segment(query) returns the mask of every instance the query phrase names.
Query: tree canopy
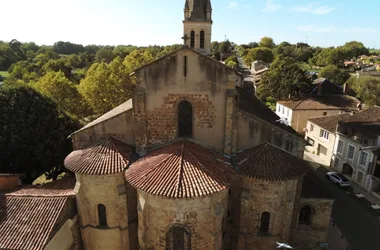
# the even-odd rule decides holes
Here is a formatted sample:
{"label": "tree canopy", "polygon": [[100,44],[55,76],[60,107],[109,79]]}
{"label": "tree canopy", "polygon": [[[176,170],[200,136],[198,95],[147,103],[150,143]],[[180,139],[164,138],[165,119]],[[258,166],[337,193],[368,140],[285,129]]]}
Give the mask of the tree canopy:
{"label": "tree canopy", "polygon": [[350,78],[350,74],[344,70],[343,69],[339,69],[337,66],[333,65],[329,65],[325,67],[319,72],[319,77],[327,78],[328,79],[332,82],[339,85],[342,85]]}
{"label": "tree canopy", "polygon": [[251,63],[257,60],[261,60],[267,63],[271,63],[273,60],[273,55],[272,51],[268,48],[264,47],[256,47],[258,48],[249,49],[248,52],[245,57],[245,61],[247,65],[251,65]]}
{"label": "tree canopy", "polygon": [[297,61],[291,58],[288,57],[284,58],[277,58],[272,64],[269,71],[261,78],[258,90],[258,95],[263,98],[272,97],[279,99],[288,98],[289,95],[295,96],[301,93],[308,93],[311,89],[310,80],[306,76],[305,72],[301,69]]}
{"label": "tree canopy", "polygon": [[262,37],[259,43],[259,47],[265,47],[267,48],[272,49],[276,46],[272,38],[270,37]]}
{"label": "tree canopy", "polygon": [[43,96],[33,89],[25,87],[20,88],[0,89],[0,160],[1,172],[22,173],[26,174],[25,182],[30,183],[36,178],[44,173],[52,174],[55,178],[58,172],[63,170],[63,160],[72,150],[71,141],[67,138],[73,131],[77,130],[80,126],[77,122],[60,111],[55,103],[49,99]]}
{"label": "tree canopy", "polygon": [[355,76],[353,76],[345,83],[347,83],[349,88],[350,88],[355,92],[357,97],[362,101],[368,105],[380,105],[380,79],[378,78],[373,77],[369,76],[360,76],[359,78]]}

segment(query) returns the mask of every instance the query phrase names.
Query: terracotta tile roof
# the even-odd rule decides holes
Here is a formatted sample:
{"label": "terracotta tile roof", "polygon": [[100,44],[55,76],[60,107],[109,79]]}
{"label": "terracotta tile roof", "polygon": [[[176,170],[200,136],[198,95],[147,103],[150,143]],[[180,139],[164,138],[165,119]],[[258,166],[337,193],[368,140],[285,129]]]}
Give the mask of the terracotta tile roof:
{"label": "terracotta tile roof", "polygon": [[43,249],[50,239],[55,225],[64,206],[68,198],[66,197],[35,197],[11,196],[0,194],[0,245],[1,249],[36,250]]}
{"label": "terracotta tile roof", "polygon": [[333,198],[325,189],[319,178],[312,169],[304,176],[301,195],[302,198],[324,199],[329,199],[333,200]]}
{"label": "terracotta tile roof", "polygon": [[9,196],[36,196],[40,197],[51,196],[55,197],[60,196],[75,196],[74,189],[76,181],[75,178],[62,178],[64,179],[57,180],[46,184],[38,185],[30,185],[19,187],[16,189],[5,193]]}
{"label": "terracotta tile roof", "polygon": [[113,137],[107,137],[109,138],[103,139],[88,147],[80,150],[74,151],[67,156],[64,163],[66,168],[73,172],[82,174],[91,175],[104,175],[120,173],[124,171],[130,163],[133,151],[132,147],[117,139]]}
{"label": "terracotta tile roof", "polygon": [[309,119],[309,121],[330,132],[335,133],[339,121],[343,121],[352,115],[348,113],[344,113],[346,114],[343,114],[327,116],[312,118]]}
{"label": "terracotta tile roof", "polygon": [[359,112],[358,112],[353,115],[349,116],[346,120],[339,122],[339,125],[342,126],[352,128],[366,135],[373,136],[375,136],[380,135],[380,107],[376,106],[373,106],[366,110]]}
{"label": "terracotta tile roof", "polygon": [[279,148],[268,143],[265,143],[243,151],[237,154],[236,159],[240,174],[246,177],[267,181],[284,181],[297,179],[302,177],[309,169],[309,167],[305,161]]}
{"label": "terracotta tile roof", "polygon": [[297,99],[280,101],[276,102],[293,110],[342,110],[346,111],[359,110],[357,105],[361,102],[356,98],[351,96],[345,95],[315,95],[317,96],[312,96],[302,99]]}
{"label": "terracotta tile roof", "polygon": [[89,123],[80,129],[71,134],[72,135],[76,133],[86,129],[94,126],[105,121],[110,119],[123,113],[127,111],[132,110],[133,106],[132,99],[129,99],[129,100],[120,105],[101,116],[93,121]]}
{"label": "terracotta tile roof", "polygon": [[188,141],[178,141],[155,150],[131,165],[126,174],[127,181],[133,186],[138,189],[151,194],[171,198],[193,198],[207,196],[226,189],[230,186],[237,176],[235,171],[231,165],[229,159],[204,147]]}
{"label": "terracotta tile roof", "polygon": [[271,124],[274,126],[286,131],[292,134],[297,137],[304,138],[295,131],[292,127],[284,125],[283,123],[277,122],[280,118],[279,116],[268,107],[256,96],[239,87],[236,87],[236,90],[239,96],[237,104],[238,108],[241,110],[251,114]]}

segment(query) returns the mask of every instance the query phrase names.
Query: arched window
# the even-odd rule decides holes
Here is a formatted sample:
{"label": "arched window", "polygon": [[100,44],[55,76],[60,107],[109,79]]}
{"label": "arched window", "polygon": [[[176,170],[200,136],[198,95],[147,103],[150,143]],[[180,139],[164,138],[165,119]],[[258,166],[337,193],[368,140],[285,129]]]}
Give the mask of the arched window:
{"label": "arched window", "polygon": [[190,47],[193,48],[195,47],[195,32],[193,31],[191,31],[190,36]]}
{"label": "arched window", "polygon": [[205,34],[204,31],[201,31],[200,34],[200,48],[203,49],[204,49],[205,38]]}
{"label": "arched window", "polygon": [[261,216],[260,227],[260,233],[269,233],[270,217],[270,213],[268,212],[264,212],[264,214],[263,212]]}
{"label": "arched window", "polygon": [[187,227],[180,225],[176,225],[172,227],[171,227],[169,231],[167,232],[166,237],[166,250],[190,250],[191,248],[191,235],[190,231]]}
{"label": "arched window", "polygon": [[193,112],[191,103],[187,101],[183,101],[179,103],[178,108],[178,137],[192,137],[192,131],[193,123],[192,125],[193,117]]}
{"label": "arched window", "polygon": [[99,226],[106,227],[107,225],[106,208],[103,204],[99,204],[97,208],[98,208],[98,212]]}
{"label": "arched window", "polygon": [[312,210],[310,206],[308,205],[304,205],[300,210],[299,214],[299,218],[298,223],[301,224],[306,225],[310,225],[311,223],[312,214]]}

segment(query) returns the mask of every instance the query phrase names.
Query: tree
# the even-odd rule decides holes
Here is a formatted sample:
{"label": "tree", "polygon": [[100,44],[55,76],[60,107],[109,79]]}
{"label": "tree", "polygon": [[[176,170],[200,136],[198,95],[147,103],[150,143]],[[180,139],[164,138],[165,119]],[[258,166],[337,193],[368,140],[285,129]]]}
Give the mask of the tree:
{"label": "tree", "polygon": [[136,69],[154,60],[153,56],[152,55],[149,51],[142,49],[138,49],[140,50],[136,50],[131,53],[126,57],[125,56],[124,62],[123,62],[128,72],[131,73]]}
{"label": "tree", "polygon": [[343,45],[343,48],[345,51],[347,59],[351,59],[355,57],[357,58],[358,57],[362,55],[367,55],[369,54],[369,50],[365,47],[363,43],[355,41],[351,41],[349,42],[348,42]]}
{"label": "tree", "polygon": [[360,76],[359,78],[355,76],[352,76],[346,83],[356,94],[357,98],[358,98],[368,105],[380,105],[380,79],[378,78],[373,77],[369,76]]}
{"label": "tree", "polygon": [[17,55],[11,48],[8,44],[4,43],[2,44],[0,44],[0,71],[7,70],[12,64],[17,62],[20,59]]}
{"label": "tree", "polygon": [[132,97],[132,92],[134,88],[134,85],[129,74],[129,70],[120,57],[117,57],[109,64],[103,62],[101,63],[94,63],[88,70],[85,78],[81,82],[79,86],[79,91],[93,110],[98,114],[102,114],[112,109],[126,101]]}
{"label": "tree", "polygon": [[234,69],[238,68],[239,64],[239,62],[237,56],[234,55],[229,57],[225,60],[225,64],[230,67],[232,68],[236,68]]}
{"label": "tree", "polygon": [[291,58],[277,58],[271,65],[270,70],[266,72],[261,79],[260,84],[258,89],[258,93],[261,98],[273,97],[277,99],[287,98],[290,95],[298,95],[301,93],[308,93],[311,88],[311,84],[304,71],[300,67],[297,61]]}
{"label": "tree", "polygon": [[272,38],[270,37],[265,37],[261,38],[261,39],[259,43],[259,47],[265,47],[271,49],[273,49],[275,46],[275,44]]}
{"label": "tree", "polygon": [[26,173],[25,183],[31,183],[39,176],[44,173],[51,173],[54,168],[56,170],[52,177],[56,177],[59,172],[63,171],[63,160],[72,149],[71,142],[67,137],[75,130],[79,129],[81,125],[60,111],[55,103],[32,89],[24,87],[20,88],[0,89],[0,160],[1,172],[22,173]]}
{"label": "tree", "polygon": [[327,78],[328,79],[332,82],[339,85],[343,85],[350,77],[350,74],[342,69],[339,69],[337,66],[333,65],[329,65],[325,67],[319,72],[319,77]]}
{"label": "tree", "polygon": [[271,50],[265,47],[259,47],[257,48],[249,49],[247,54],[244,59],[247,65],[251,65],[252,62],[257,60],[261,60],[267,63],[271,63],[273,60],[273,55]]}
{"label": "tree", "polygon": [[78,91],[77,87],[71,82],[68,79],[62,71],[54,72],[55,71],[50,71],[42,77],[36,82],[31,83],[32,86],[42,94],[56,102],[59,108],[64,111],[79,118],[83,118],[91,114],[90,108],[89,107],[82,96]]}
{"label": "tree", "polygon": [[76,44],[69,42],[57,41],[59,42],[54,43],[53,47],[52,48],[56,53],[68,55],[73,54],[77,54],[82,53],[86,50],[85,49],[82,44]]}
{"label": "tree", "polygon": [[112,61],[114,57],[113,56],[112,50],[111,50],[104,48],[100,48],[102,49],[98,50],[95,56],[96,63],[97,62],[104,62],[108,63]]}

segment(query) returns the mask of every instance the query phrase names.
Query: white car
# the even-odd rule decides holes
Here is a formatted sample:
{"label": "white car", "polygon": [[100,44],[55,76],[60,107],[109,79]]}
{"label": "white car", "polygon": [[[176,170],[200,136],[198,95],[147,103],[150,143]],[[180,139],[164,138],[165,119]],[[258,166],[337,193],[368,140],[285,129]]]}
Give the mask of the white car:
{"label": "white car", "polygon": [[350,185],[350,181],[343,175],[339,173],[333,172],[329,172],[325,175],[334,183],[337,184],[341,187],[349,187]]}

